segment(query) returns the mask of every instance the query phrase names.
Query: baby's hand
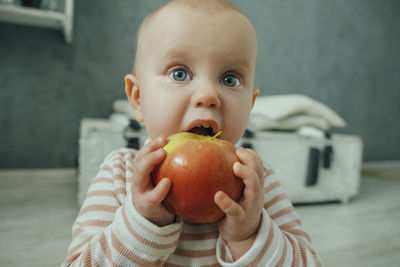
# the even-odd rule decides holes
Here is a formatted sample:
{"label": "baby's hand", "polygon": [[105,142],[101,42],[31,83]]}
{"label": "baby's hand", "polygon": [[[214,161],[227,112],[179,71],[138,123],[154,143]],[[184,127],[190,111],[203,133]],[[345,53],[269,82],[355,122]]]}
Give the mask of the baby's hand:
{"label": "baby's hand", "polygon": [[245,185],[242,198],[240,199],[238,203],[234,201],[222,191],[217,192],[214,198],[216,203],[227,216],[218,223],[219,233],[222,238],[229,243],[240,243],[247,240],[251,244],[254,239],[260,223],[263,206],[264,196],[263,188],[264,180],[264,168],[261,160],[255,151],[250,149],[238,148],[236,153],[240,161],[234,164],[233,169],[236,176],[243,179],[244,185]]}
{"label": "baby's hand", "polygon": [[154,167],[159,164],[164,160],[166,153],[162,148],[167,142],[166,138],[161,136],[156,139],[152,140],[143,147],[136,155],[134,166],[134,172],[132,184],[132,196],[135,207],[140,214],[158,226],[164,226],[174,222],[174,214],[170,213],[163,205],[162,202],[169,191],[171,184],[169,179],[165,178],[154,188],[150,175]]}

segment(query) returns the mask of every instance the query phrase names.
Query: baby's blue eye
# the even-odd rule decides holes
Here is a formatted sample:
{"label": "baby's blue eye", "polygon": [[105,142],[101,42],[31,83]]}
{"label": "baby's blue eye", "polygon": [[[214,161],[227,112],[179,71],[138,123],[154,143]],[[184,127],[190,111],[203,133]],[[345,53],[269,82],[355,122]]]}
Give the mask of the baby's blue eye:
{"label": "baby's blue eye", "polygon": [[168,76],[174,80],[179,81],[185,81],[190,80],[190,76],[188,72],[184,69],[177,69],[175,70]]}
{"label": "baby's blue eye", "polygon": [[223,76],[222,81],[223,85],[230,87],[236,87],[240,86],[240,82],[238,78],[231,74],[230,74]]}

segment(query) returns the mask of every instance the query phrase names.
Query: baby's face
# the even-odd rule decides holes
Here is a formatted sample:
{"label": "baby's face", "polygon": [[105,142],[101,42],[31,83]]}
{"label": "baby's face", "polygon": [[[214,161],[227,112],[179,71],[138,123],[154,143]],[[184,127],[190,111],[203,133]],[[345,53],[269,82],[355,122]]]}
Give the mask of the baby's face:
{"label": "baby's face", "polygon": [[[191,131],[214,134],[222,130],[221,138],[235,144],[244,132],[253,103],[259,91],[253,88],[257,49],[256,37],[250,22],[240,14],[230,11],[216,15],[211,15],[203,11],[196,11],[186,7],[176,7],[163,10],[153,18],[143,31],[142,38],[137,55],[137,64],[136,73],[138,92],[136,96],[138,105],[134,108],[138,119],[144,123],[151,139],[161,135],[167,136],[180,131]],[[195,128],[201,126],[211,127],[207,129]],[[135,97],[133,92],[130,97]]]}

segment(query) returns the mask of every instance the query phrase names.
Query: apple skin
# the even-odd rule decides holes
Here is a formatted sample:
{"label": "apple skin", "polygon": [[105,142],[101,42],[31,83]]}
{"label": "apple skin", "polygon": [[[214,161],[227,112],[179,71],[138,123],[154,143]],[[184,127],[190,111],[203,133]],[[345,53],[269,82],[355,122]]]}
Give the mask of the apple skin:
{"label": "apple skin", "polygon": [[236,149],[234,145],[224,140],[209,136],[203,136],[188,132],[179,132],[168,137],[168,143],[163,147],[166,152],[166,157],[160,165],[156,166],[152,173],[152,181],[155,186],[164,178],[168,178],[172,183],[170,190],[163,203],[166,208],[186,221],[194,223],[209,223],[214,222],[224,217],[224,212],[214,203],[214,196],[216,192],[221,191],[225,192],[231,198],[236,201],[241,197],[244,186],[242,179],[235,176],[233,170],[233,165],[238,159],[235,153]]}

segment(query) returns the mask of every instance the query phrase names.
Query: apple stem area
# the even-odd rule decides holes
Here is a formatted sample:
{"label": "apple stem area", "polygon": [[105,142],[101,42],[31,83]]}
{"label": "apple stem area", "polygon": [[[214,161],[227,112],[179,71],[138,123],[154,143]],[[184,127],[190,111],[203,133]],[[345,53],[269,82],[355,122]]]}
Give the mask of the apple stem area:
{"label": "apple stem area", "polygon": [[220,131],[214,135],[211,139],[212,141],[219,137],[222,133],[223,131],[222,130]]}

